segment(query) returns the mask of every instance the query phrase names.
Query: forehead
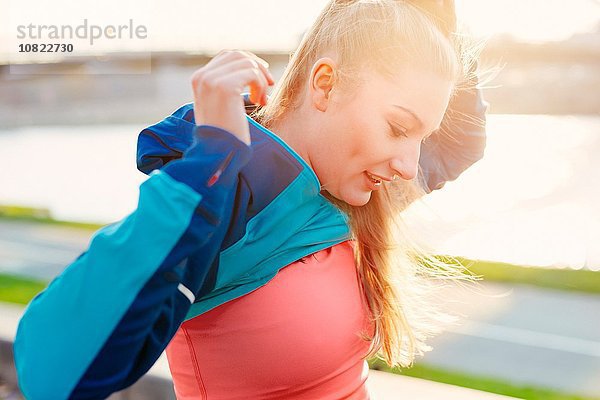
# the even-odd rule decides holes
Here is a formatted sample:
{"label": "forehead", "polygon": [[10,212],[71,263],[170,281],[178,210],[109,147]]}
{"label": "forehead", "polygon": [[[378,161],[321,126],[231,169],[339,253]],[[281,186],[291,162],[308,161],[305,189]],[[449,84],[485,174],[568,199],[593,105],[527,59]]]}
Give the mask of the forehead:
{"label": "forehead", "polygon": [[410,110],[419,117],[423,123],[423,128],[433,130],[439,123],[448,103],[453,84],[452,82],[436,74],[425,69],[413,67],[406,67],[398,70],[398,73],[390,77],[380,73],[367,70],[361,71],[360,96],[383,110],[404,115],[408,118],[413,119],[410,113],[402,109]]}

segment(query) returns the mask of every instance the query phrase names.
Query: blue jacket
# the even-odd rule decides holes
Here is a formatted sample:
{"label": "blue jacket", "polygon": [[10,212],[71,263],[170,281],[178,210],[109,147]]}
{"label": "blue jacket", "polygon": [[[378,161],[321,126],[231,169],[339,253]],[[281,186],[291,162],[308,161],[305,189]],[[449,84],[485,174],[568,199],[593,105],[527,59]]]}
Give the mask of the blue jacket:
{"label": "blue jacket", "polygon": [[[106,226],[94,233],[88,248],[29,303],[19,323],[14,345],[15,361],[20,388],[27,399],[99,399],[130,386],[151,368],[183,322],[228,301],[246,294],[267,283],[283,267],[301,258],[350,238],[347,216],[321,196],[319,179],[299,155],[274,134],[248,117],[251,139],[250,147],[227,131],[214,126],[194,124],[193,106],[190,102],[161,121],[143,130],[138,139],[138,168],[150,176],[140,187],[138,205],[135,211],[120,221]],[[484,154],[480,145],[479,155],[449,156],[442,161],[424,160],[423,175],[431,189],[454,177]],[[465,128],[465,137],[485,138],[481,130]],[[472,105],[484,106],[479,93]],[[441,154],[433,148],[428,155]]]}

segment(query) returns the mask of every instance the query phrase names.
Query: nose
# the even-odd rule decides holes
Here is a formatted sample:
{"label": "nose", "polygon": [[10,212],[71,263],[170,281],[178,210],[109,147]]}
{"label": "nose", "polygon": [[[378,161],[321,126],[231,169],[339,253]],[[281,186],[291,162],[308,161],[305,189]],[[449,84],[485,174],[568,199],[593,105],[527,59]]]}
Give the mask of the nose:
{"label": "nose", "polygon": [[419,141],[418,146],[412,145],[409,147],[405,146],[390,159],[390,166],[396,175],[405,180],[411,180],[417,177],[421,146]]}

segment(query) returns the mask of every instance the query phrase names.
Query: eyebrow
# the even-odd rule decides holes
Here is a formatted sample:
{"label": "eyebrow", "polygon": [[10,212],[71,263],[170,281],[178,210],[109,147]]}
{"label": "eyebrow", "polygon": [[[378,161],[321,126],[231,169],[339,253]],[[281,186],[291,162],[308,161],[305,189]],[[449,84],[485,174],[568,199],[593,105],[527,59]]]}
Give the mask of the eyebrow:
{"label": "eyebrow", "polygon": [[420,127],[423,127],[423,123],[421,119],[411,110],[402,106],[398,105],[396,105],[394,106],[404,111],[409,114],[416,120]]}
{"label": "eyebrow", "polygon": [[[419,126],[421,129],[424,125],[421,119],[411,110],[407,108],[400,105],[393,105],[396,107],[404,111],[412,116],[417,122]],[[439,129],[441,127],[437,126],[439,127],[430,132],[425,137],[425,139],[432,135],[435,131]]]}

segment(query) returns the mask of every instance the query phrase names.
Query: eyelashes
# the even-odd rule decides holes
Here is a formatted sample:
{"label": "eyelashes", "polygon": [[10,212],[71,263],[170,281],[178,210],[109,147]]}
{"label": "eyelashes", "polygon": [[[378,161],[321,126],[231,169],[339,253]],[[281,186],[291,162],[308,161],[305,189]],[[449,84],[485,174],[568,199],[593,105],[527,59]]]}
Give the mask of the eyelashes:
{"label": "eyelashes", "polygon": [[407,131],[406,129],[400,126],[390,123],[389,122],[390,129],[391,127],[392,135],[395,137],[403,137],[408,138]]}
{"label": "eyelashes", "polygon": [[[407,135],[408,130],[402,126],[391,123],[389,123],[389,124],[392,134],[391,136],[396,137],[403,137],[408,138],[408,133]],[[426,142],[428,137],[425,137],[421,142],[422,144]]]}

